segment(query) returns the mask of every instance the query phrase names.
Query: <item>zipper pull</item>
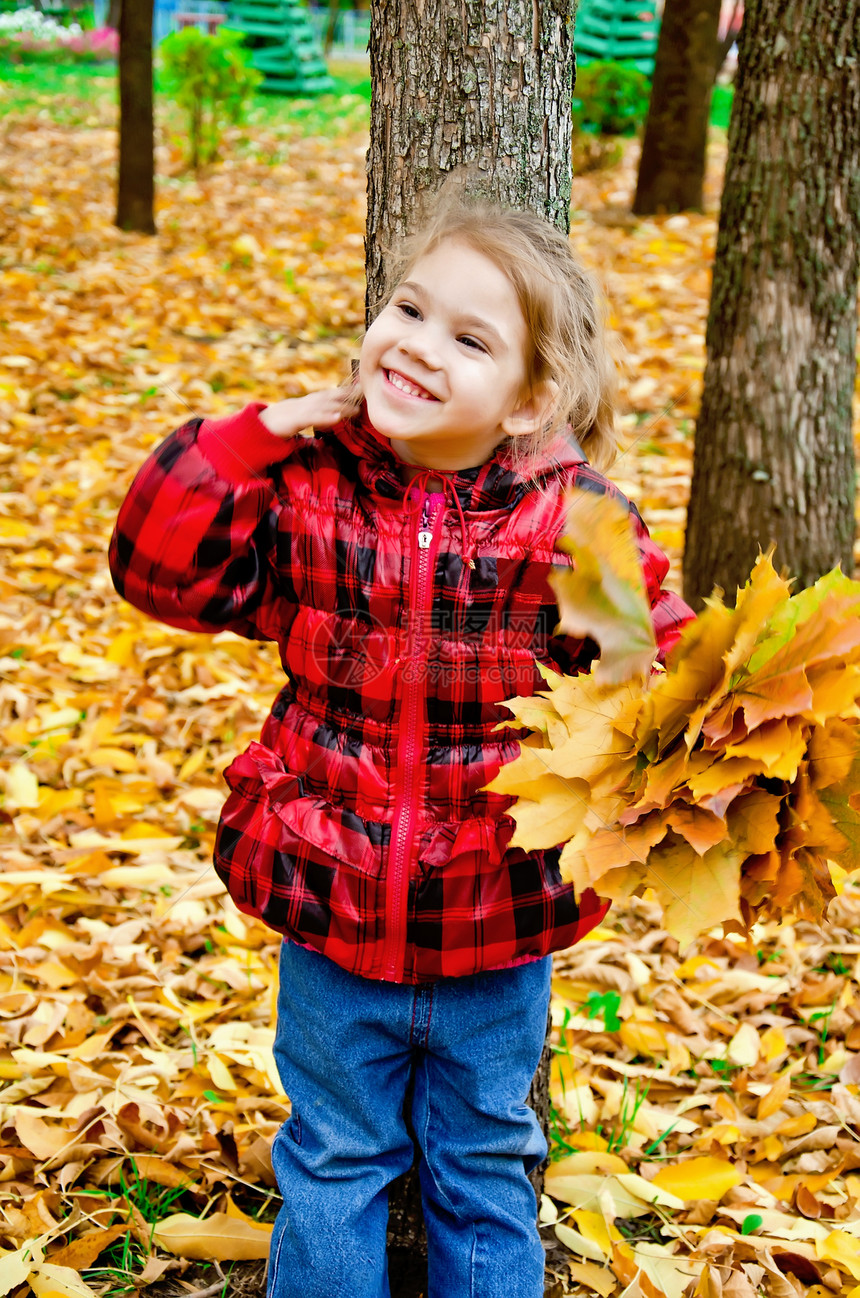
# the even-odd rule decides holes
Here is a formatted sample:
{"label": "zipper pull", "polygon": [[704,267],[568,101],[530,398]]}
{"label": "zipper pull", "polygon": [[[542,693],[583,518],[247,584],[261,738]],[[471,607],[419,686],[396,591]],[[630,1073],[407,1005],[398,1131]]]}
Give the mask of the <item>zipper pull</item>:
{"label": "zipper pull", "polygon": [[432,531],[429,530],[429,511],[428,500],[425,494],[422,504],[422,512],[420,524],[420,529],[418,533],[418,548],[424,550],[429,549],[432,541]]}

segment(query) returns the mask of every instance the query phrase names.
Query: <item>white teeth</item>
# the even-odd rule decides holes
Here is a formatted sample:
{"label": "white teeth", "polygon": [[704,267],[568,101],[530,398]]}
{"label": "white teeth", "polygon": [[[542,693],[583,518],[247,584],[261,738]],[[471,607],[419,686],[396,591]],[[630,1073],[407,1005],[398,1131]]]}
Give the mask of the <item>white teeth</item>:
{"label": "white teeth", "polygon": [[408,395],[423,397],[427,398],[431,395],[423,389],[411,383],[398,374],[392,371],[388,371],[388,379],[391,384]]}

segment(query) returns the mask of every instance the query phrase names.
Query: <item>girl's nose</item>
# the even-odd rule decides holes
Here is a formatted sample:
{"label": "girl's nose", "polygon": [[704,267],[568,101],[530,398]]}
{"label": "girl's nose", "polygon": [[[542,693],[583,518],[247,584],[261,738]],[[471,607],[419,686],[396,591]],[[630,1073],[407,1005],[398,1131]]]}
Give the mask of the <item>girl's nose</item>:
{"label": "girl's nose", "polygon": [[400,340],[399,347],[404,353],[426,365],[429,369],[438,369],[441,364],[441,356],[439,342],[431,325],[425,322],[417,328],[413,327],[408,330]]}

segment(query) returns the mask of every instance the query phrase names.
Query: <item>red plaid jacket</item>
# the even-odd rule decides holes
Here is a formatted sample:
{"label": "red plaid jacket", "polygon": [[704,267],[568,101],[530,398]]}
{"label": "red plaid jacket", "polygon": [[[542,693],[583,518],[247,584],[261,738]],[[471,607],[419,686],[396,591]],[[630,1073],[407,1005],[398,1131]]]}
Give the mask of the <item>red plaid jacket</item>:
{"label": "red plaid jacket", "polygon": [[[288,441],[274,437],[258,419],[262,404],[217,421],[191,420],[160,445],[139,472],[120,512],[109,555],[116,590],[138,608],[171,625],[198,631],[228,631],[278,643],[287,679],[256,742],[224,773],[230,789],[216,839],[215,866],[239,908],[358,975],[411,984],[513,965],[576,943],[603,918],[609,905],[590,891],[577,898],[558,872],[559,850],[528,853],[510,847],[512,800],[484,787],[516,753],[525,731],[495,727],[510,716],[503,701],[543,687],[535,661],[568,673],[588,666],[597,648],[592,643],[554,637],[558,614],[547,575],[571,559],[555,545],[563,526],[563,489],[571,481],[599,493],[618,494],[567,438],[557,439],[537,490],[514,471],[502,449],[484,466],[448,474],[448,496],[408,498],[392,448],[362,418]],[[660,587],[668,566],[631,504],[660,650],[665,654],[691,610]]]}

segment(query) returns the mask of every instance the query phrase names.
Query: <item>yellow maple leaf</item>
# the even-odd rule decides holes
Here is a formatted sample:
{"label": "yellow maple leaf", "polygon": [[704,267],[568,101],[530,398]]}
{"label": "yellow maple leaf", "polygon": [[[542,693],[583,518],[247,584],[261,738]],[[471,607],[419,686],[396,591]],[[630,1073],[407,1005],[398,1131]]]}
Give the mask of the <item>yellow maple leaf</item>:
{"label": "yellow maple leaf", "polygon": [[808,745],[809,775],[812,786],[818,790],[839,784],[850,775],[860,744],[860,728],[854,720],[846,721],[837,716],[829,719],[824,724],[813,729]]}
{"label": "yellow maple leaf", "polygon": [[[843,868],[850,871],[860,868],[860,809],[855,804],[856,794],[860,786],[860,754],[854,760],[848,772],[842,779],[819,790],[817,796],[817,805],[832,824],[840,841],[835,842],[829,854]],[[825,768],[831,757],[822,747],[817,752],[819,773]],[[844,766],[844,754],[837,751],[833,754],[833,761]],[[807,811],[806,819],[807,823],[812,819]]]}
{"label": "yellow maple leaf", "polygon": [[710,848],[724,841],[727,836],[727,826],[725,818],[704,807],[685,803],[675,802],[665,813],[666,824],[695,849],[701,856]]}
{"label": "yellow maple leaf", "polygon": [[17,761],[10,766],[6,776],[5,791],[7,805],[16,810],[36,808],[39,804],[39,784],[35,774],[23,761]]}
{"label": "yellow maple leaf", "polygon": [[567,729],[558,714],[553,694],[542,692],[534,696],[519,696],[505,701],[505,705],[514,715],[514,720],[504,720],[497,725],[497,730],[514,727],[524,726],[547,737],[551,743],[561,743],[569,735]]}
{"label": "yellow maple leaf", "polygon": [[665,836],[669,826],[657,816],[652,816],[640,823],[630,826],[603,828],[592,834],[579,835],[566,844],[561,853],[559,864],[563,879],[573,882],[578,891],[588,886],[598,888],[608,872],[634,863],[644,868],[650,849]]}
{"label": "yellow maple leaf", "polygon": [[640,749],[653,759],[661,756],[688,724],[691,712],[697,705],[708,704],[724,676],[723,656],[733,642],[733,624],[730,612],[723,605],[712,601],[697,620],[686,625],[667,662],[667,672],[652,683],[650,693],[642,709],[642,717],[636,736]]}
{"label": "yellow maple leaf", "polygon": [[[691,712],[685,733],[687,748],[691,748],[698,738],[705,718],[712,713],[730,688],[733,676],[753,651],[771,614],[789,597],[790,583],[776,573],[773,567],[772,552],[758,556],[747,583],[738,592],[735,609],[723,611],[729,613],[729,619],[720,618],[726,634],[731,636],[731,642],[722,654],[723,666],[721,678],[714,688],[709,698],[705,699]],[[707,631],[711,607],[704,616]]]}
{"label": "yellow maple leaf", "polygon": [[668,1048],[668,1042],[665,1031],[656,1020],[630,1020],[622,1023],[618,1033],[622,1043],[638,1054],[659,1057],[664,1056]]}
{"label": "yellow maple leaf", "polygon": [[860,667],[855,664],[846,664],[842,661],[835,665],[808,669],[807,674],[812,694],[812,702],[805,715],[822,726],[831,718],[857,712],[857,701],[860,696]]}
{"label": "yellow maple leaf", "polygon": [[647,766],[644,772],[642,792],[631,808],[639,811],[663,808],[670,802],[676,789],[684,783],[689,765],[689,757],[685,745],[678,745],[661,760],[654,761]]}
{"label": "yellow maple leaf", "polygon": [[572,838],[581,827],[589,805],[589,790],[585,781],[563,780],[551,772],[546,772],[541,780],[533,781],[530,786],[536,796],[529,798],[520,797],[509,813],[516,822],[516,829],[511,840],[511,845],[529,851],[552,848]]}
{"label": "yellow maple leaf", "polygon": [[860,652],[860,620],[857,597],[855,593],[841,598],[828,594],[815,610],[815,614],[797,625],[792,636],[764,661],[758,662],[755,655],[750,661],[748,673],[737,688],[737,695],[743,705],[748,725],[754,727],[767,720],[798,713],[814,713],[815,702],[807,671],[818,666],[844,666],[847,657]]}
{"label": "yellow maple leaf", "polygon": [[486,786],[488,790],[501,794],[511,795],[534,800],[542,796],[547,786],[546,782],[548,771],[544,748],[535,743],[527,741],[520,746],[519,755],[512,761],[502,766],[493,780]]}
{"label": "yellow maple leaf", "polygon": [[762,773],[762,762],[758,760],[745,757],[703,761],[698,771],[692,763],[687,779],[687,784],[695,801],[704,803],[707,798],[735,789],[739,792],[745,784],[750,784],[754,776]]}
{"label": "yellow maple leaf", "polygon": [[766,853],[772,849],[779,831],[779,815],[782,798],[761,788],[753,787],[733,801],[727,812],[727,824],[730,837],[742,854],[751,856]]}
{"label": "yellow maple leaf", "polygon": [[800,717],[783,717],[760,726],[738,742],[726,744],[724,751],[727,757],[739,756],[748,757],[761,762],[763,774],[772,779],[793,780],[806,753],[808,730]]}
{"label": "yellow maple leaf", "polygon": [[669,835],[650,851],[646,868],[646,882],[654,890],[664,909],[664,923],[667,930],[678,940],[682,947],[686,946],[702,931],[726,920],[740,921],[739,896],[741,853],[729,843],[721,843],[700,856],[690,844],[674,835]]}

